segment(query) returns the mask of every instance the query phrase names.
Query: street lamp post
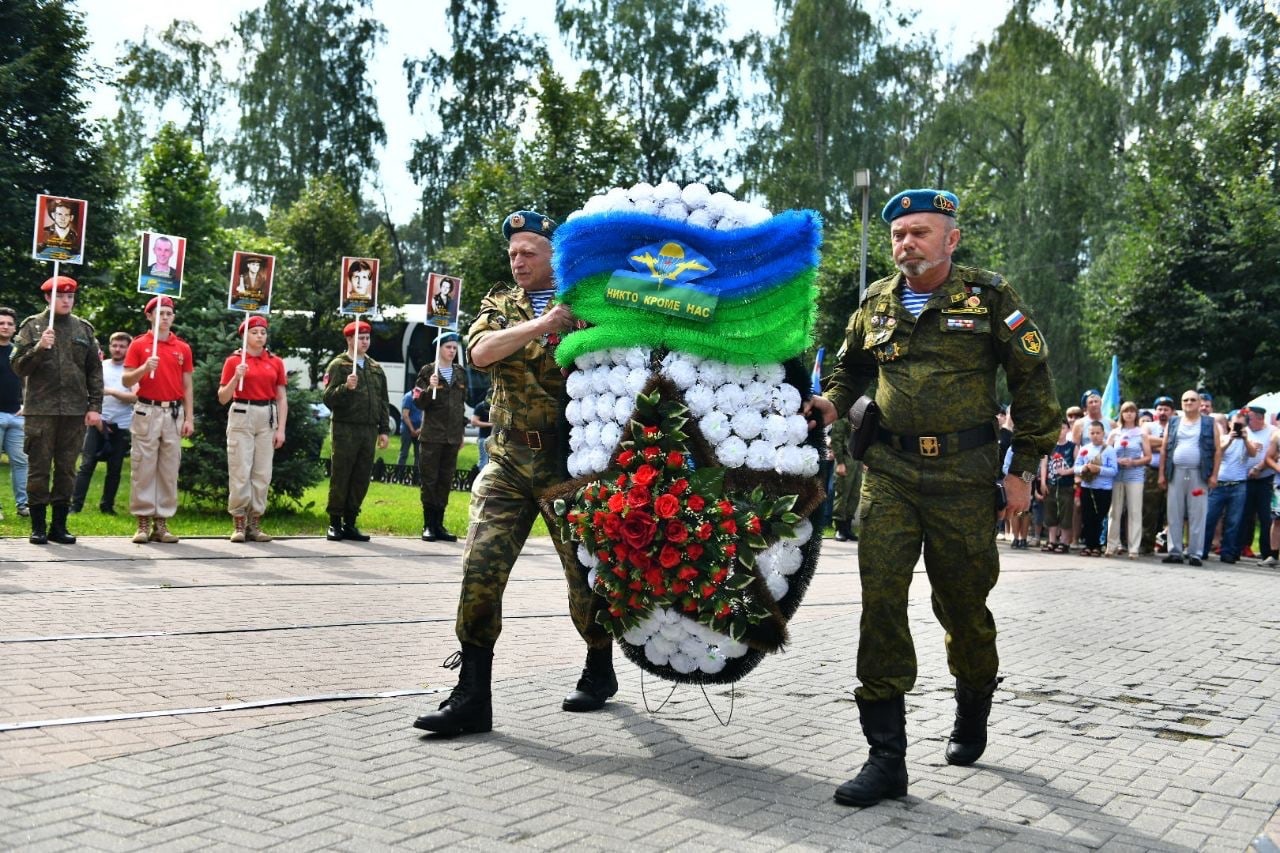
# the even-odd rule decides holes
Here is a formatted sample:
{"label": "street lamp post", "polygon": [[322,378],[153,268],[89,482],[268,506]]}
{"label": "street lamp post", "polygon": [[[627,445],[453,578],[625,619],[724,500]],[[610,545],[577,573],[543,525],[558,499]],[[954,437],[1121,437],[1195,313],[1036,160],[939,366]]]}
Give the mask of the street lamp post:
{"label": "street lamp post", "polygon": [[860,266],[859,305],[865,295],[867,284],[868,225],[869,209],[870,169],[860,169],[855,172],[855,186],[862,189],[862,222]]}

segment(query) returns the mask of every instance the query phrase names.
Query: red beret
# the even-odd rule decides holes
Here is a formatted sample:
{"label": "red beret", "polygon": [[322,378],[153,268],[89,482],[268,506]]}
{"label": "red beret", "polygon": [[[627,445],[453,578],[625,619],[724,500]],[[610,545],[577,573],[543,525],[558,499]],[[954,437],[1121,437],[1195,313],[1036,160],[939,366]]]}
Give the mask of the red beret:
{"label": "red beret", "polygon": [[357,334],[371,334],[372,328],[369,323],[362,321],[352,321],[345,326],[343,332],[344,336],[351,337]]}
{"label": "red beret", "polygon": [[173,308],[174,304],[172,298],[165,296],[158,296],[152,298],[146,305],[144,309],[144,314],[150,314],[158,307],[168,307]]}
{"label": "red beret", "polygon": [[72,278],[65,276],[58,276],[56,277],[51,277],[44,282],[41,287],[41,292],[52,293],[56,281],[57,289],[60,293],[67,292],[73,293],[77,291],[78,287],[77,282]]}
{"label": "red beret", "polygon": [[268,328],[268,320],[264,315],[258,314],[254,314],[240,324],[236,333],[243,335],[247,328],[251,329],[259,327]]}

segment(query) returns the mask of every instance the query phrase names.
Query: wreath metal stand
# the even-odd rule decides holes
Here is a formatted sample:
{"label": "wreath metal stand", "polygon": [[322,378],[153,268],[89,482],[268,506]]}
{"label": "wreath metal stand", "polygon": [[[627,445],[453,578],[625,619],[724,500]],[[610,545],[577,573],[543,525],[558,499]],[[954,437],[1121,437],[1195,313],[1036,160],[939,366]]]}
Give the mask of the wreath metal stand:
{"label": "wreath metal stand", "polygon": [[[736,703],[736,683],[730,683],[730,706],[727,718],[722,718],[707,694],[705,683],[699,682],[700,689],[707,705],[722,727],[726,727],[731,723]],[[641,696],[647,713],[654,715],[658,714],[670,700],[680,685],[679,681],[674,683],[669,693],[656,708],[651,709],[645,685],[645,671],[642,667],[640,671],[641,679]]]}

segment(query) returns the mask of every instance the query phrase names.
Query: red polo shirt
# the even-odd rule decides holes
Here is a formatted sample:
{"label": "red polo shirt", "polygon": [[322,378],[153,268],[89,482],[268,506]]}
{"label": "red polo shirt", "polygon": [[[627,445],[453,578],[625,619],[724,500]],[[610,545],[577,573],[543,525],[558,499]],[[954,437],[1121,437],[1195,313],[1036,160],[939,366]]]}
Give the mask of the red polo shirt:
{"label": "red polo shirt", "polygon": [[149,330],[131,342],[124,361],[125,368],[130,369],[142,366],[153,353],[159,357],[160,362],[153,376],[150,372],[144,372],[138,381],[138,397],[160,402],[180,401],[184,398],[183,374],[192,372],[194,367],[191,349],[186,342],[171,332],[165,340],[156,341]]}
{"label": "red polo shirt", "polygon": [[[233,399],[250,400],[276,400],[278,386],[287,385],[287,377],[283,360],[265,349],[260,355],[246,355],[245,362],[248,368],[244,378],[243,388],[233,389]],[[221,376],[220,385],[225,385],[233,379],[241,358],[240,352],[236,351],[225,360]]]}

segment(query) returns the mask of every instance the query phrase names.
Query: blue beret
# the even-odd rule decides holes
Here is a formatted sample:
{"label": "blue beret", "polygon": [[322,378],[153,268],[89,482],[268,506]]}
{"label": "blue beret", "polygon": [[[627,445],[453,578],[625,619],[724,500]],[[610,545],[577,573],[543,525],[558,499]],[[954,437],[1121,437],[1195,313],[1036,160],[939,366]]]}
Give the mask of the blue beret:
{"label": "blue beret", "polygon": [[1162,405],[1166,405],[1172,408],[1176,408],[1175,402],[1172,397],[1162,395],[1156,398],[1153,402],[1153,408]]}
{"label": "blue beret", "polygon": [[1093,396],[1102,397],[1101,391],[1095,388],[1091,388],[1082,393],[1079,404],[1082,408],[1086,406],[1086,403],[1089,397]]}
{"label": "blue beret", "polygon": [[557,223],[549,217],[535,211],[525,210],[514,212],[507,216],[502,225],[502,231],[505,239],[509,241],[514,234],[522,232],[536,233],[550,240],[557,227]]}
{"label": "blue beret", "polygon": [[1198,396],[1200,396],[1203,400],[1210,401],[1214,401],[1214,395],[1208,391],[1202,388],[1197,391]]}
{"label": "blue beret", "polygon": [[949,191],[934,189],[913,189],[903,191],[891,198],[882,211],[882,218],[888,224],[900,216],[923,212],[940,213],[955,218],[959,204],[958,197]]}
{"label": "blue beret", "polygon": [[449,342],[461,343],[461,339],[458,333],[452,331],[448,331],[438,337],[438,343],[442,345]]}

